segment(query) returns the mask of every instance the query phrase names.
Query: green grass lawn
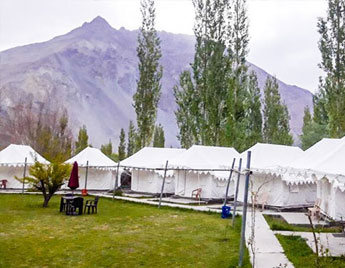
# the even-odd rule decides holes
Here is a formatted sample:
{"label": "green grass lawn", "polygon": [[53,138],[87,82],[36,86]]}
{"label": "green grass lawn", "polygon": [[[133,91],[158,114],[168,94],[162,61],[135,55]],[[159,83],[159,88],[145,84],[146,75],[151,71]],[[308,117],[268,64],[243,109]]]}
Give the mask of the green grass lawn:
{"label": "green grass lawn", "polygon": [[[264,217],[272,230],[281,231],[286,231],[307,232],[312,232],[312,231],[311,227],[308,227],[296,226],[288,224],[284,219],[276,217],[269,215],[264,215]],[[342,232],[341,227],[316,227],[314,232],[326,232],[335,233]]]}
{"label": "green grass lawn", "polygon": [[319,262],[317,265],[317,258],[316,256],[307,244],[305,240],[299,236],[290,236],[276,235],[282,246],[288,259],[292,262],[295,268],[316,268],[314,267],[323,268],[345,268],[345,257],[331,258],[333,257],[323,257],[319,258]]}
{"label": "green grass lawn", "polygon": [[[219,215],[180,210],[169,208],[160,208],[144,205],[106,199],[99,199],[99,213],[94,215],[68,216],[58,212],[60,197],[56,196],[50,201],[48,208],[42,208],[43,197],[39,196],[1,194],[0,199],[0,267],[90,267],[236,267],[238,260],[238,255],[240,235],[240,219],[234,230],[227,220],[222,220]],[[251,267],[247,252],[244,267]]]}

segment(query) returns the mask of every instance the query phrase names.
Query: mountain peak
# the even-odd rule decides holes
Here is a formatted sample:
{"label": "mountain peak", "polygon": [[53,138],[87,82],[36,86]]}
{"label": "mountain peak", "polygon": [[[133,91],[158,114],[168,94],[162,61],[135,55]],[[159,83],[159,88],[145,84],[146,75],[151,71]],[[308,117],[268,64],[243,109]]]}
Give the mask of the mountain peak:
{"label": "mountain peak", "polygon": [[92,28],[99,30],[102,29],[112,29],[112,28],[108,22],[102,17],[101,16],[97,16],[90,22],[85,22],[83,25],[83,27]]}

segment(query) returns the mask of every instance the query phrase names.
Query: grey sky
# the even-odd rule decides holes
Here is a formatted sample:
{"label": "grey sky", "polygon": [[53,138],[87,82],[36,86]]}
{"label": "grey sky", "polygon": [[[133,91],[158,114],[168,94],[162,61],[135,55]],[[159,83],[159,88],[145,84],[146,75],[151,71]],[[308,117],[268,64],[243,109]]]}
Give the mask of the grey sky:
{"label": "grey sky", "polygon": [[[327,0],[248,0],[248,10],[250,22],[250,51],[248,60],[272,74],[284,82],[305,88],[313,92],[317,89],[318,79],[321,73],[317,65],[320,61],[320,55],[317,45],[319,37],[316,26],[318,17],[325,16],[327,7]],[[115,28],[123,26],[128,29],[137,29],[140,25],[141,20],[139,6],[139,0],[0,0],[0,51],[13,47],[48,40],[58,35],[64,34],[99,15],[103,17]],[[192,34],[194,19],[193,6],[191,0],[156,0],[157,20],[156,18],[157,29],[170,32]]]}

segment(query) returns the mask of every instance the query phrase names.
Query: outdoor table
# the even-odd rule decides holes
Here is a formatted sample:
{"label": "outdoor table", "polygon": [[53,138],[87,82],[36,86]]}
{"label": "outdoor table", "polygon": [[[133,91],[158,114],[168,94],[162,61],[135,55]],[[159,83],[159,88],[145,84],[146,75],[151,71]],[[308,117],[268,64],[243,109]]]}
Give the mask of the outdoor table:
{"label": "outdoor table", "polygon": [[[63,212],[64,210],[64,202],[66,202],[66,208],[65,208],[68,212],[68,206],[72,203],[75,198],[80,198],[84,199],[82,197],[76,196],[61,196],[60,205],[60,212]],[[83,203],[81,203],[78,207],[79,211],[79,215],[81,215],[83,210]]]}

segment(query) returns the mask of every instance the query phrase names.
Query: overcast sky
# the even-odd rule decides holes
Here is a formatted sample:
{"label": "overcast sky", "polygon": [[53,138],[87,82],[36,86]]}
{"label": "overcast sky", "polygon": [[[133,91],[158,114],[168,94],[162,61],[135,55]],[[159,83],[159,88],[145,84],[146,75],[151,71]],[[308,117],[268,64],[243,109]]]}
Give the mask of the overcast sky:
{"label": "overcast sky", "polygon": [[[326,15],[327,0],[248,0],[248,14],[250,22],[250,51],[248,60],[267,71],[286,83],[299,86],[315,92],[321,72],[317,66],[320,61],[320,53],[317,46],[319,36],[317,32],[317,18]],[[123,26],[128,29],[136,29],[140,26],[141,20],[139,0],[0,0],[0,51],[17,46],[48,40],[58,35],[64,34],[99,15],[103,17],[115,28],[119,28]],[[169,32],[191,34],[194,21],[194,12],[191,0],[156,0],[156,11],[157,15],[156,24],[158,30],[164,30]]]}

